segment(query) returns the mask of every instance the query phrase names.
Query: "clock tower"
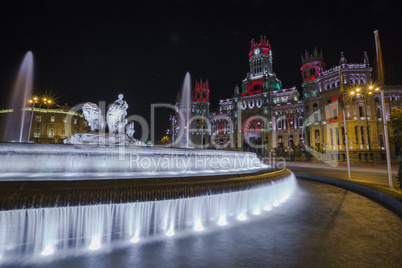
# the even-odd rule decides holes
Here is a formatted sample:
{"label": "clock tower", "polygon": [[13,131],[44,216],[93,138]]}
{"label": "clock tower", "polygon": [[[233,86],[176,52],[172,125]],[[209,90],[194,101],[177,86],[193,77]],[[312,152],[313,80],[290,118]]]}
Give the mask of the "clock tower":
{"label": "clock tower", "polygon": [[251,44],[249,56],[250,76],[258,76],[266,74],[273,74],[272,65],[272,55],[271,46],[265,36],[261,36],[260,42],[258,43],[255,42],[253,38],[251,41]]}

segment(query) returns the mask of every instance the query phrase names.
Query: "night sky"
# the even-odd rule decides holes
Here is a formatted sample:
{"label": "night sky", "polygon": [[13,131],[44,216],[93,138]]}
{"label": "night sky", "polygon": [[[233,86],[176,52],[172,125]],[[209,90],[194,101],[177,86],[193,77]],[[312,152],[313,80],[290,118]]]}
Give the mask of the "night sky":
{"label": "night sky", "polygon": [[[59,104],[67,103],[71,106],[86,101],[97,102],[104,99],[108,104],[117,98],[118,93],[123,93],[130,107],[127,113],[141,115],[148,119],[150,112],[150,104],[163,102],[174,103],[177,92],[181,89],[186,71],[190,72],[192,79],[208,78],[211,92],[211,108],[217,108],[219,99],[232,97],[234,85],[239,84],[249,71],[248,56],[251,38],[259,39],[261,35],[266,35],[272,46],[274,62],[273,69],[285,88],[295,86],[301,90],[300,57],[307,48],[310,52],[316,47],[322,51],[328,68],[338,64],[340,52],[343,51],[348,62],[363,62],[363,54],[366,50],[373,65],[375,56],[374,30],[379,29],[384,59],[386,84],[402,84],[402,30],[400,1],[297,1],[235,1],[217,1],[213,4],[206,1],[143,1],[147,4],[136,1],[1,1],[0,6],[0,81],[1,95],[0,108],[5,108],[17,71],[25,53],[30,49],[34,55],[34,91],[39,93],[48,92],[56,96]],[[168,111],[158,114],[158,137],[169,127]]]}

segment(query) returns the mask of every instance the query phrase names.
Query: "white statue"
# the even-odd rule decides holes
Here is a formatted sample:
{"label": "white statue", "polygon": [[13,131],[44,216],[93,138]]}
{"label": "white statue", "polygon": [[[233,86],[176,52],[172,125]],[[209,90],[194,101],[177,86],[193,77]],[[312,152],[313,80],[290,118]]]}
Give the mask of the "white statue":
{"label": "white statue", "polygon": [[119,94],[117,99],[110,107],[107,113],[107,122],[109,129],[109,133],[114,133],[118,131],[119,130],[124,130],[127,121],[125,118],[127,114],[126,109],[127,111],[128,105],[123,99],[123,94]]}
{"label": "white statue", "polygon": [[82,111],[85,118],[91,128],[91,131],[101,129],[101,130],[105,128],[105,124],[104,117],[103,117],[101,109],[95,104],[90,102],[88,102],[83,105]]}
{"label": "white statue", "polygon": [[132,122],[126,126],[126,133],[129,138],[133,138],[134,132],[135,134],[134,126],[134,122]]}
{"label": "white statue", "polygon": [[[134,132],[134,121],[127,125],[127,119],[126,119],[128,104],[123,99],[123,94],[119,94],[118,99],[110,107],[107,113],[107,122],[109,129],[109,133],[78,133],[63,141],[67,144],[96,146],[100,145],[105,146],[113,146],[117,144],[121,145],[122,144],[126,146],[148,146],[150,145],[133,138]],[[83,105],[83,113],[92,131],[105,128],[105,121],[100,108],[96,104],[88,102]]]}

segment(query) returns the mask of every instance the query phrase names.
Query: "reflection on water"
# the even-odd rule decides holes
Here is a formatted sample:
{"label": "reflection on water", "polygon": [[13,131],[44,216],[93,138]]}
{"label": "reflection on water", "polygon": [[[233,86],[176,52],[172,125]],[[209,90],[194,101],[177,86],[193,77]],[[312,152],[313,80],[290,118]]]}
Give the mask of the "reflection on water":
{"label": "reflection on water", "polygon": [[371,200],[339,188],[311,182],[299,181],[300,191],[293,197],[281,205],[279,209],[273,209],[267,213],[262,213],[260,220],[245,222],[235,226],[225,227],[201,234],[178,237],[172,237],[147,243],[121,247],[108,252],[65,259],[50,263],[41,263],[36,266],[63,267],[167,267],[218,267],[259,266],[282,267],[308,266],[321,267],[331,266],[354,267],[397,267],[401,262],[402,238],[402,223],[399,217]]}

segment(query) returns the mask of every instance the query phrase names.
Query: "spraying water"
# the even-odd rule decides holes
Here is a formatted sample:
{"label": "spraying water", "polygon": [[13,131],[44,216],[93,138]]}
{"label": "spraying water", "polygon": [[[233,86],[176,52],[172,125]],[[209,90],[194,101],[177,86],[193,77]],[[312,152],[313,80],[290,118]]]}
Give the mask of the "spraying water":
{"label": "spraying water", "polygon": [[12,94],[10,98],[9,104],[9,108],[14,110],[14,112],[8,113],[6,120],[7,124],[5,128],[4,139],[5,141],[14,142],[23,142],[28,140],[28,134],[29,121],[27,115],[25,111],[28,99],[32,93],[33,73],[33,55],[31,51],[28,51],[25,56],[18,72],[17,78],[14,86],[12,90]]}
{"label": "spraying water", "polygon": [[[191,114],[191,81],[189,72],[187,72],[183,84],[181,97],[180,108],[184,116],[185,117],[180,120],[179,121],[179,126],[180,134],[182,134],[183,135],[181,140],[179,140],[178,147],[183,148],[189,148],[189,133],[188,128],[190,127],[186,124],[189,122]],[[184,137],[184,142],[183,140]]]}

